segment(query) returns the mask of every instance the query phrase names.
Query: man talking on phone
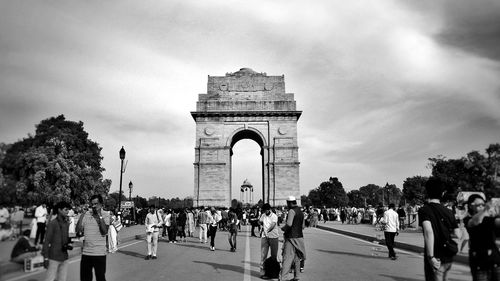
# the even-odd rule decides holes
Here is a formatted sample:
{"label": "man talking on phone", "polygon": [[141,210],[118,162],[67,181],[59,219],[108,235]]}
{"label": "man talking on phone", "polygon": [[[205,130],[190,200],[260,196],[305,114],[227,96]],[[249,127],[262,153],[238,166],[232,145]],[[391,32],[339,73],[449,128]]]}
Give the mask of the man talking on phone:
{"label": "man talking on phone", "polygon": [[102,210],[103,202],[103,197],[100,195],[93,195],[90,200],[91,210],[88,211],[80,216],[76,227],[76,231],[79,236],[83,236],[84,238],[80,268],[80,281],[93,281],[92,270],[95,270],[96,280],[99,281],[105,281],[106,265],[106,237],[110,223],[110,213]]}

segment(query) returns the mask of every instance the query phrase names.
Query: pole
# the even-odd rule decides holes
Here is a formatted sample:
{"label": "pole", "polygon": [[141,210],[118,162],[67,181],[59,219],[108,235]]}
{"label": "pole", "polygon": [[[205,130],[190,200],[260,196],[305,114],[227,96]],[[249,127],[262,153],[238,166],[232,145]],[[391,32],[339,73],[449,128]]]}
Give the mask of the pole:
{"label": "pole", "polygon": [[119,195],[118,202],[118,211],[121,212],[121,203],[122,187],[122,181],[123,167],[123,163],[124,159],[121,159],[121,163],[120,176]]}

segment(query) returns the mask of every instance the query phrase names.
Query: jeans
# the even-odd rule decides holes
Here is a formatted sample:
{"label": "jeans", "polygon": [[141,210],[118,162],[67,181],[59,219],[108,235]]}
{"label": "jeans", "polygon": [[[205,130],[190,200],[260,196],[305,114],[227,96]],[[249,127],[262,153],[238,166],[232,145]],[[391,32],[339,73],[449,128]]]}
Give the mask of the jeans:
{"label": "jeans", "polygon": [[217,226],[213,226],[211,225],[209,226],[210,228],[210,236],[211,240],[210,245],[212,247],[216,246],[213,244],[216,242],[214,242],[217,230]]}
{"label": "jeans", "polygon": [[148,255],[156,256],[157,254],[158,240],[159,232],[148,232],[146,235],[146,239],[147,245]]}
{"label": "jeans", "polygon": [[451,262],[447,263],[441,263],[441,264],[440,268],[436,269],[434,269],[431,263],[427,257],[425,255],[424,260],[424,264],[425,280],[428,281],[446,281],[447,279],[447,274],[450,269],[452,264]]}
{"label": "jeans", "polygon": [[261,240],[261,269],[263,266],[264,262],[267,258],[268,252],[269,252],[269,248],[271,248],[271,257],[277,259],[277,255],[278,249],[279,239],[277,238],[272,238],[262,237]]}
{"label": "jeans", "polygon": [[176,241],[177,230],[177,226],[169,226],[168,229],[168,237],[169,241]]}
{"label": "jeans", "polygon": [[106,281],[105,275],[106,269],[106,256],[96,256],[82,255],[81,259],[80,268],[80,281],[92,281],[93,277],[92,271],[95,270],[96,280],[99,281]]}
{"label": "jeans", "polygon": [[62,261],[58,261],[50,259],[49,260],[49,265],[47,269],[47,272],[45,280],[47,281],[51,281],[55,280],[60,281],[66,281],[68,268],[68,260]]}
{"label": "jeans", "polygon": [[473,281],[499,281],[500,279],[500,267],[492,267],[488,270],[471,270]]}
{"label": "jeans", "polygon": [[236,240],[237,234],[237,230],[230,230],[228,236],[229,243],[231,248],[235,250],[236,250],[237,246]]}
{"label": "jeans", "polygon": [[199,236],[200,242],[206,242],[207,240],[207,224],[201,223],[200,225],[200,229]]}
{"label": "jeans", "polygon": [[40,244],[43,244],[44,240],[45,233],[46,227],[46,223],[37,223],[37,229],[35,239],[35,245],[37,245],[39,240]]}
{"label": "jeans", "polygon": [[396,257],[396,255],[394,249],[394,241],[396,232],[384,232],[386,246],[387,246],[389,253],[389,258]]}

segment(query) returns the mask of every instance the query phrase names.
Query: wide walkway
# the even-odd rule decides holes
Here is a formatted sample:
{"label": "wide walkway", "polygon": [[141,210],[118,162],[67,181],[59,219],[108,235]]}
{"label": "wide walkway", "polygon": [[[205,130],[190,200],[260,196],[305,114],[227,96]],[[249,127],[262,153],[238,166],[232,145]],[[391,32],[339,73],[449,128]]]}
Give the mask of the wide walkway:
{"label": "wide walkway", "polygon": [[[11,252],[16,242],[15,240],[9,240],[0,242],[0,280],[3,275],[17,271],[22,271],[23,267],[22,265],[10,262],[10,258]],[[119,244],[144,237],[145,237],[145,225],[133,225],[135,226],[126,227],[122,228],[119,234]],[[72,257],[81,254],[81,244],[75,243],[75,248],[69,252],[70,257]]]}
{"label": "wide walkway", "polygon": [[[318,228],[377,243],[384,245],[385,244],[383,231],[378,230],[374,226],[367,224],[345,224],[335,221],[329,221],[325,223],[319,222]],[[407,228],[398,235],[395,240],[395,248],[423,254],[423,236],[422,231],[414,228]],[[16,241],[4,241],[0,243],[0,276],[11,272],[23,270],[23,266],[9,262],[11,251]],[[137,239],[144,238],[145,230],[144,225],[134,225],[136,226],[124,227],[119,234],[119,242],[122,243]],[[468,249],[466,248],[463,253],[459,253],[455,260],[456,262],[468,265],[468,258],[467,254]],[[75,246],[75,250],[70,251],[70,256],[75,256],[81,253],[81,248]]]}
{"label": "wide walkway", "polygon": [[[329,221],[325,223],[322,222],[318,223],[318,228],[358,238],[369,241],[376,242],[385,245],[384,232],[369,224],[343,224],[337,221]],[[401,249],[417,253],[421,253],[423,256],[424,250],[424,246],[423,235],[421,229],[411,228],[407,228],[404,230],[400,231],[400,233],[395,239],[395,246],[397,249]],[[456,256],[455,261],[461,263],[468,265],[468,249],[466,245],[463,251]]]}

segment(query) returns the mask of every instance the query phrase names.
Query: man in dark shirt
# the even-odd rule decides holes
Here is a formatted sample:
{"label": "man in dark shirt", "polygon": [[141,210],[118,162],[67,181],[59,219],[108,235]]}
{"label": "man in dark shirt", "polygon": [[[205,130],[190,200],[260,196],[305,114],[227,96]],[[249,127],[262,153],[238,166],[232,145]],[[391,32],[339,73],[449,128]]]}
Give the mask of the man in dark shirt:
{"label": "man in dark shirt", "polygon": [[25,258],[33,257],[38,255],[38,251],[41,250],[41,245],[36,246],[32,246],[29,241],[29,237],[31,232],[28,228],[27,230],[23,231],[23,235],[19,238],[14,247],[11,253],[11,261],[16,263],[20,263],[23,264]]}
{"label": "man in dark shirt", "polygon": [[68,202],[61,201],[54,208],[57,213],[57,217],[49,222],[48,225],[42,253],[44,257],[48,262],[46,280],[66,280],[68,265],[68,250],[72,250],[72,246],[68,235],[69,231],[69,226],[68,213],[71,208]]}
{"label": "man in dark shirt", "polygon": [[304,239],[303,237],[304,219],[304,215],[301,210],[297,205],[297,202],[294,196],[289,196],[287,200],[288,213],[285,225],[281,228],[283,232],[284,237],[283,254],[281,274],[281,280],[283,281],[299,279],[300,271],[300,261],[306,259]]}
{"label": "man in dark shirt", "polygon": [[439,203],[445,191],[445,187],[443,182],[436,178],[432,177],[426,182],[425,186],[428,197],[428,203],[419,209],[419,225],[423,228],[424,242],[424,270],[426,280],[447,280],[447,274],[451,267],[454,256],[446,252],[443,246],[445,242],[451,240],[451,230],[458,236],[459,232],[458,226],[451,211]]}

